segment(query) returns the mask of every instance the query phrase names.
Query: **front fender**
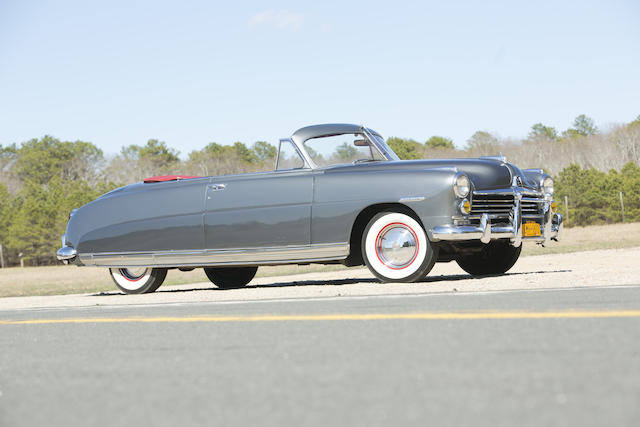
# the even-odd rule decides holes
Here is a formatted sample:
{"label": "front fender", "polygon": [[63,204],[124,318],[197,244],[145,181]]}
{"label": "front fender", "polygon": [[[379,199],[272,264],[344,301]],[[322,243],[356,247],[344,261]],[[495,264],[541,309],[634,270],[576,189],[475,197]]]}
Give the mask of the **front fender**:
{"label": "front fender", "polygon": [[453,190],[453,182],[458,170],[454,168],[431,168],[415,170],[343,171],[319,174],[314,179],[314,197],[312,217],[312,243],[331,243],[348,241],[353,224],[360,213],[369,206],[381,204],[404,204],[416,213],[427,230],[438,224],[451,222],[456,206],[456,200]]}

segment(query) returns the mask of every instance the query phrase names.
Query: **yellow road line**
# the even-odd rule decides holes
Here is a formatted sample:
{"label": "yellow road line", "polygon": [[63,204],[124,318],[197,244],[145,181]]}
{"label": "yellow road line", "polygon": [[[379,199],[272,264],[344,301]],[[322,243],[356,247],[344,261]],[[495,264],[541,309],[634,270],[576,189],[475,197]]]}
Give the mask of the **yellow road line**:
{"label": "yellow road line", "polygon": [[570,319],[593,318],[627,318],[640,317],[640,310],[627,310],[625,311],[575,311],[533,312],[529,311],[493,312],[452,312],[430,313],[387,313],[341,314],[291,315],[222,316],[214,316],[210,315],[177,317],[178,316],[108,318],[110,317],[94,318],[32,319],[26,320],[0,320],[0,325],[72,324],[95,323],[171,323],[214,322],[258,322],[281,321],[329,321],[352,320],[478,320],[533,319]]}

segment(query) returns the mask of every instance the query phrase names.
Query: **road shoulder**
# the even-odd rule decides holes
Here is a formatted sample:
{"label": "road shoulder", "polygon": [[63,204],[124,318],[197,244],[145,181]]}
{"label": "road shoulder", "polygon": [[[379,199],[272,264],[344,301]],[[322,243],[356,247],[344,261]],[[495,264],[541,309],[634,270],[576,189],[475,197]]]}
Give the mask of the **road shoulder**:
{"label": "road shoulder", "polygon": [[94,294],[85,294],[0,298],[0,311],[27,309],[104,306],[136,305],[265,300],[360,296],[430,294],[437,293],[503,291],[510,290],[579,288],[609,286],[640,285],[640,268],[636,262],[640,257],[640,248],[601,250],[563,254],[545,255],[521,258],[513,269],[504,276],[473,278],[465,273],[454,263],[437,264],[425,281],[418,283],[397,283],[381,284],[365,269],[356,269],[288,276],[257,278],[246,289],[220,290],[208,283],[161,287],[156,293],[145,295],[122,295],[116,291]]}

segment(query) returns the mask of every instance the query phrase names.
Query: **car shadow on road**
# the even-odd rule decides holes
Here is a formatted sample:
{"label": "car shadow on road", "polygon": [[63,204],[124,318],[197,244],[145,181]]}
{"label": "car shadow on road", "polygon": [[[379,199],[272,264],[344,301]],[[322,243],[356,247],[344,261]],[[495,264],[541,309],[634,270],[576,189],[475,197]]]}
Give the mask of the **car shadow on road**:
{"label": "car shadow on road", "polygon": [[[355,279],[327,280],[315,280],[287,282],[279,282],[270,284],[252,285],[246,286],[246,288],[270,288],[296,286],[314,286],[331,285],[335,286],[362,283],[370,283],[383,284],[379,279],[371,278],[357,278]],[[478,280],[490,277],[520,276],[527,275],[570,272],[573,270],[542,270],[538,271],[509,273],[497,275],[473,276],[466,274],[428,276],[416,283],[430,283],[445,282],[465,280]],[[216,288],[215,290],[221,290]]]}
{"label": "car shadow on road", "polygon": [[[326,280],[312,280],[304,281],[278,282],[267,284],[258,284],[245,286],[239,289],[256,289],[292,287],[303,286],[336,286],[363,283],[381,283],[378,279],[368,278],[363,278],[359,279],[348,279]],[[221,289],[212,284],[210,287],[198,287],[175,289],[159,289],[154,293],[164,293],[168,294],[173,293],[184,293],[200,291],[207,291],[230,292],[238,290],[238,289]],[[110,296],[127,295],[118,291],[110,291],[108,292],[101,292],[89,296]]]}
{"label": "car shadow on road", "polygon": [[418,283],[428,283],[452,281],[467,280],[479,280],[494,277],[514,277],[538,274],[561,273],[566,273],[574,271],[572,270],[568,270],[546,270],[523,272],[518,272],[501,274],[477,276],[473,276],[468,274],[446,275],[432,276],[428,276]]}
{"label": "car shadow on road", "polygon": [[[284,282],[278,282],[266,284],[258,284],[245,286],[239,289],[256,289],[294,287],[305,286],[337,286],[357,284],[360,283],[383,284],[379,279],[373,278],[355,278],[351,279],[321,280],[315,280]],[[466,280],[480,280],[492,277],[514,277],[539,274],[560,273],[568,273],[574,270],[544,270],[524,272],[518,272],[494,275],[474,276],[467,274],[428,276],[421,281],[415,283],[422,283],[426,284],[444,282],[450,282]],[[235,289],[220,289],[211,284],[211,286],[176,289],[160,289],[155,293],[184,293],[200,291],[218,291],[227,292],[237,290]],[[107,296],[126,295],[117,291],[111,292],[102,292],[90,296]]]}
{"label": "car shadow on road", "polygon": [[353,279],[320,280],[297,281],[289,282],[278,282],[269,284],[249,285],[245,288],[272,288],[283,287],[306,286],[319,286],[323,285],[336,286],[346,285],[360,283],[381,283],[378,279],[370,278],[355,278]]}

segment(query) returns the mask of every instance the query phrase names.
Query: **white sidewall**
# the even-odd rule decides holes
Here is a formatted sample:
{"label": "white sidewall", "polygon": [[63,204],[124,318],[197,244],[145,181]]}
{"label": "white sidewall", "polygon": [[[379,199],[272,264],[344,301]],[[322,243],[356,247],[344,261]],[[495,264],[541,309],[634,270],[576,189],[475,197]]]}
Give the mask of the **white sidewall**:
{"label": "white sidewall", "polygon": [[150,268],[147,269],[142,277],[138,279],[134,280],[129,279],[121,273],[120,269],[116,268],[111,268],[110,272],[112,276],[119,286],[125,289],[133,291],[138,290],[146,285],[151,279],[151,275],[152,269]]}
{"label": "white sidewall", "polygon": [[[428,243],[426,234],[420,224],[408,215],[397,213],[390,213],[381,217],[375,221],[369,230],[365,239],[365,252],[370,265],[375,271],[382,275],[391,279],[402,279],[411,275],[417,271],[423,263],[427,253]],[[379,232],[388,225],[393,223],[400,223],[405,225],[412,229],[416,236],[418,241],[418,252],[413,262],[408,266],[401,269],[394,269],[389,267],[380,261],[376,252],[376,242]]]}

